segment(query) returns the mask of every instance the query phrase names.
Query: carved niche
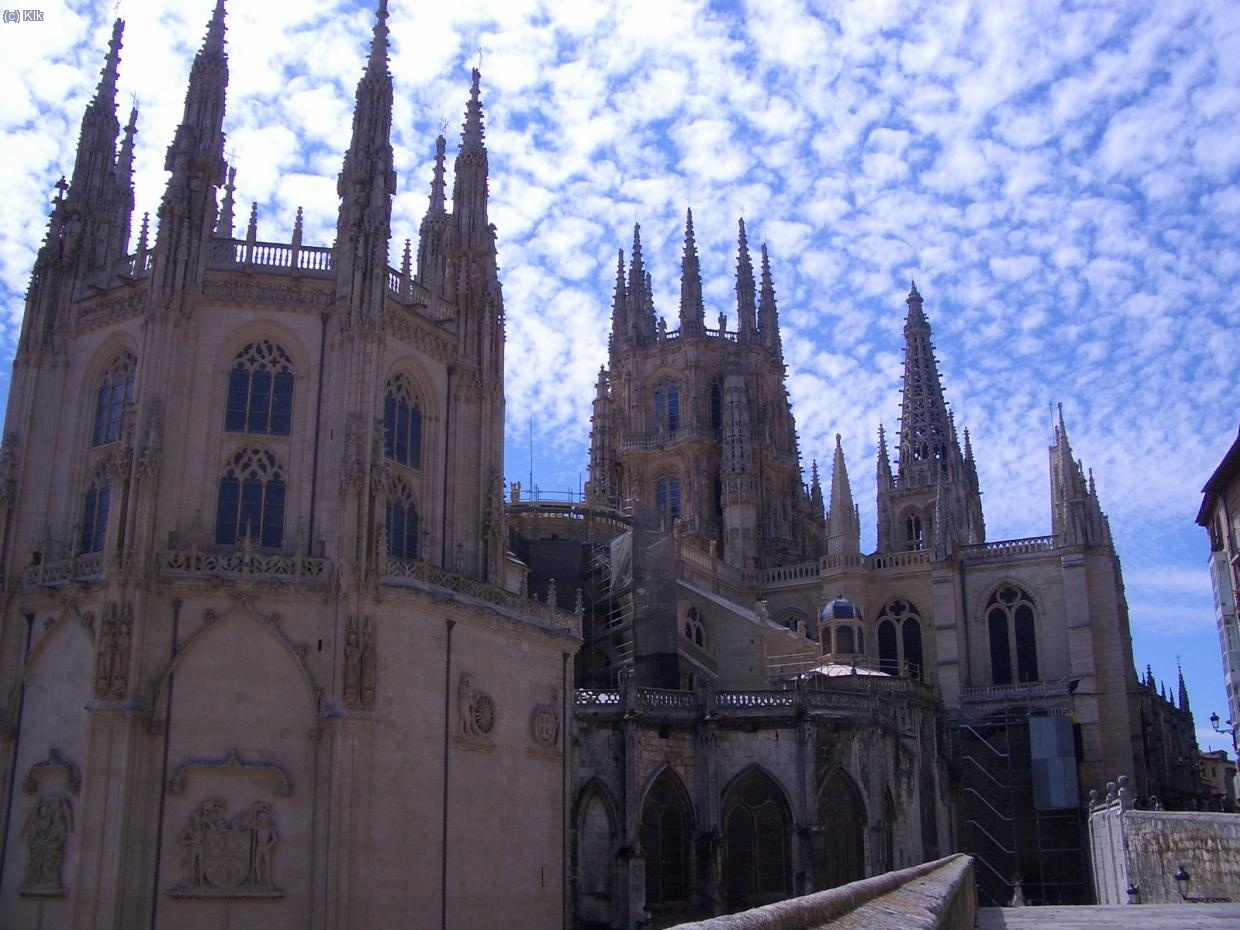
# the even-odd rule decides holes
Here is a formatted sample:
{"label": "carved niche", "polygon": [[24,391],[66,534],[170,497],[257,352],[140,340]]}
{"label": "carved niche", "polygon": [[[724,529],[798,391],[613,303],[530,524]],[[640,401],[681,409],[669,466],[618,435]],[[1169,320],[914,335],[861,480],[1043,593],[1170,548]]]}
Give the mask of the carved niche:
{"label": "carved niche", "polygon": [[63,794],[40,793],[40,778],[54,770],[62,770],[66,790],[75,793],[80,790],[80,772],[74,763],[61,757],[57,749],[52,748],[47,759],[32,766],[23,783],[23,792],[38,796],[23,824],[19,837],[25,842],[26,857],[23,881],[18,894],[28,897],[60,897],[68,893],[63,881],[63,868],[69,836],[73,829],[73,814],[71,800]]}
{"label": "carved niche", "polygon": [[496,706],[490,695],[473,687],[471,673],[461,673],[458,684],[458,744],[471,748],[489,749],[493,747],[492,733],[496,722]]}
{"label": "carved niche", "polygon": [[377,659],[375,635],[371,618],[365,617],[360,623],[355,619],[350,620],[346,628],[343,699],[346,706],[355,709],[369,709],[374,706],[377,674]]}
{"label": "carved niche", "polygon": [[192,812],[188,822],[179,835],[178,842],[185,850],[184,879],[168,891],[172,897],[205,899],[234,898],[279,898],[285,896],[285,890],[276,886],[273,876],[273,861],[275,849],[280,840],[271,806],[267,801],[255,800],[249,808],[229,818],[224,800],[208,799]]}
{"label": "carved niche", "polygon": [[97,641],[95,695],[101,698],[123,698],[127,695],[133,614],[130,604],[119,605],[112,603],[106,606],[99,636]]}

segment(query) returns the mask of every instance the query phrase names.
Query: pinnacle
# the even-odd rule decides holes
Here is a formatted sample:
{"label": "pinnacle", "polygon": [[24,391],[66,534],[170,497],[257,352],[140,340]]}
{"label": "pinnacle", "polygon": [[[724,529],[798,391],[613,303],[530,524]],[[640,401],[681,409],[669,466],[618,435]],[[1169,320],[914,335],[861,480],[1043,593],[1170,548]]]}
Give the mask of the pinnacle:
{"label": "pinnacle", "polygon": [[374,27],[370,57],[367,70],[371,72],[376,72],[381,68],[387,71],[387,59],[389,30],[386,24],[388,17],[387,4],[386,0],[380,0],[376,14],[376,23]]}

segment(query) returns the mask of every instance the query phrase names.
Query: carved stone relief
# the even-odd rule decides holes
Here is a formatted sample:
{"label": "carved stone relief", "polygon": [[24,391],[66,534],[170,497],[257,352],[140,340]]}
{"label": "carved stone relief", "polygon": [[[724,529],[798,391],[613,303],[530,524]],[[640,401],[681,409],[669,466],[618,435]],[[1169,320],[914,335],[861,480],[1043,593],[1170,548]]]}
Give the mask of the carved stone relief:
{"label": "carved stone relief", "polygon": [[371,618],[365,617],[360,624],[354,619],[349,621],[346,631],[343,698],[346,706],[355,709],[368,709],[374,707],[377,672],[377,656],[374,630]]}
{"label": "carved stone relief", "polygon": [[26,844],[26,857],[24,877],[19,893],[24,896],[49,897],[63,896],[67,891],[63,883],[63,868],[66,846],[73,827],[71,801],[65,796],[53,795],[40,797],[26,819],[20,835]]}
{"label": "carved stone relief", "polygon": [[74,829],[71,799],[61,794],[40,793],[40,779],[59,770],[62,774],[65,790],[77,794],[81,785],[79,768],[71,761],[63,758],[57,749],[51,748],[47,760],[33,765],[22,783],[23,792],[38,796],[23,824],[19,837],[25,842],[26,858],[23,881],[18,894],[30,897],[58,897],[68,893],[63,881],[63,867],[69,836]]}
{"label": "carved stone relief", "polygon": [[127,695],[132,623],[132,609],[130,605],[108,604],[105,609],[96,657],[95,695],[101,698],[123,698]]}
{"label": "carved stone relief", "polygon": [[224,800],[209,799],[193,812],[178,838],[178,843],[185,848],[185,878],[168,891],[173,897],[209,899],[228,898],[282,898],[287,893],[275,885],[273,875],[273,859],[279,836],[270,804],[262,800],[254,801],[250,809],[229,818]]}
{"label": "carved stone relief", "polygon": [[490,695],[472,686],[472,677],[470,673],[462,673],[458,683],[458,707],[459,717],[458,724],[459,742],[480,747],[489,747],[493,745],[491,736],[496,722],[496,707]]}
{"label": "carved stone relief", "polygon": [[556,689],[552,689],[550,702],[543,704],[536,704],[531,715],[531,735],[537,748],[541,750],[558,751],[560,747],[560,692]]}
{"label": "carved stone relief", "polygon": [[365,473],[363,455],[363,417],[357,412],[349,414],[346,425],[341,477],[341,493],[359,489]]}
{"label": "carved stone relief", "polygon": [[138,470],[149,477],[158,477],[162,455],[163,421],[162,403],[157,399],[151,402],[148,412],[144,440],[138,457]]}

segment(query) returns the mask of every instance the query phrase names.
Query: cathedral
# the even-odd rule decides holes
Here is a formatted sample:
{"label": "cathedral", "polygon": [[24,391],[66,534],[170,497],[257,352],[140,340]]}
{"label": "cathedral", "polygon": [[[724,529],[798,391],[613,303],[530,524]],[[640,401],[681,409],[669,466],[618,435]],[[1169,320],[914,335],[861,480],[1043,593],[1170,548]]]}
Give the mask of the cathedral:
{"label": "cathedral", "polygon": [[909,289],[899,427],[879,437],[877,550],[867,554],[839,440],[826,494],[814,465],[806,483],[788,390],[772,263],[764,245],[756,269],[743,220],[738,227],[735,307],[708,320],[691,213],[686,218],[678,315],[660,316],[638,229],[617,264],[609,348],[593,397],[587,486],[579,501],[531,501],[503,479],[505,313],[489,211],[481,75],[474,69],[454,161],[438,137],[425,216],[397,266],[389,264],[394,173],[387,2],[380,0],[339,178],[335,243],[303,244],[300,215],[288,243],[260,240],[256,212],[239,228],[224,140],[227,70],[224,0],[218,0],[189,75],[183,116],[166,152],[167,185],[155,215],[136,222],[132,174],[138,114],[116,115],[123,23],[117,22],[30,280],[0,454],[0,921],[13,928],[410,927],[515,930],[661,927],[830,887],[960,850],[976,854],[982,901],[1087,902],[1080,810],[1085,792],[1127,772],[1143,795],[1159,790],[1143,717],[1191,731],[1191,717],[1136,681],[1120,567],[1092,477],[1073,456],[1062,414],[1049,449],[1050,534],[987,540],[973,447],[947,406],[922,295]]}

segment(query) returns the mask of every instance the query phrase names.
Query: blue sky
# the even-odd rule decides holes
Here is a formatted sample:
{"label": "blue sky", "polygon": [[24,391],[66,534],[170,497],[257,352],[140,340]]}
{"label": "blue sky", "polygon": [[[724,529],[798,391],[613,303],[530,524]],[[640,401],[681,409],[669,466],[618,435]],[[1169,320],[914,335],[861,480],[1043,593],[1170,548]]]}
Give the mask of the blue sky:
{"label": "blue sky", "polygon": [[[1230,2],[1101,3],[683,2],[679,0],[391,3],[397,172],[392,262],[425,210],[436,133],[446,124],[451,154],[468,90],[468,69],[481,61],[493,200],[508,321],[509,477],[527,484],[532,445],[535,483],[546,492],[575,490],[585,470],[589,404],[605,344],[616,253],[639,220],[660,314],[675,318],[684,208],[693,207],[709,320],[724,312],[733,320],[736,219],[744,215],[751,244],[769,243],[803,460],[829,464],[834,434],[841,433],[869,547],[873,547],[875,432],[898,423],[904,297],[911,276],[925,298],[950,405],[974,439],[990,539],[1049,533],[1050,405],[1061,402],[1075,451],[1093,471],[1124,564],[1138,666],[1173,684],[1180,655],[1201,730],[1211,710],[1225,711],[1203,531],[1194,524],[1202,484],[1235,437],[1240,417],[1240,286],[1240,11]],[[9,194],[0,221],[0,355],[11,359],[26,286],[55,180],[70,171],[80,115],[96,84],[113,16],[127,19],[120,74],[123,122],[132,99],[139,104],[137,211],[155,211],[164,183],[163,156],[180,114],[189,62],[204,33],[212,0],[45,4],[43,23],[0,24],[0,116]],[[305,208],[307,243],[331,244],[336,210],[335,186],[373,18],[373,6],[333,0],[278,4],[234,0],[229,15],[228,155],[238,169],[238,217],[259,203],[259,239],[288,240],[297,206]]]}

